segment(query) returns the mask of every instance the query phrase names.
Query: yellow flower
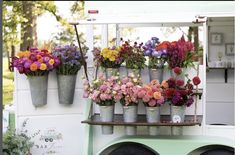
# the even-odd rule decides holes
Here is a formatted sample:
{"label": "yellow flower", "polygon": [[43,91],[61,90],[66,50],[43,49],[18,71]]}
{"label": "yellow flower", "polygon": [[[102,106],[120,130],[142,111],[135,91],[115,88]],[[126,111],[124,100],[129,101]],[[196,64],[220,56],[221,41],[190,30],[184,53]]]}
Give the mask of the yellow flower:
{"label": "yellow flower", "polygon": [[48,63],[51,65],[53,65],[55,63],[54,59],[50,59]]}
{"label": "yellow flower", "polygon": [[40,70],[46,70],[47,68],[47,67],[45,63],[41,63],[40,66]]}
{"label": "yellow flower", "polygon": [[111,61],[115,61],[115,57],[113,56],[112,56],[108,59]]}
{"label": "yellow flower", "polygon": [[32,71],[36,71],[38,68],[37,64],[34,63],[30,65],[30,70]]}

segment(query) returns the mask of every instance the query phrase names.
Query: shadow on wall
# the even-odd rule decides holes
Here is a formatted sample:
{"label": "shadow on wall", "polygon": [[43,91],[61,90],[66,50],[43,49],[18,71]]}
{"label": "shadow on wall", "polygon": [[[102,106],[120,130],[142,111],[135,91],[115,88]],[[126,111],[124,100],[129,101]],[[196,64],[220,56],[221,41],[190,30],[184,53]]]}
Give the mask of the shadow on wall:
{"label": "shadow on wall", "polygon": [[100,155],[159,155],[158,153],[147,146],[146,146],[142,144],[130,142],[125,142],[123,143],[119,143],[111,146],[104,150]]}
{"label": "shadow on wall", "polygon": [[234,155],[235,151],[235,148],[230,147],[221,145],[206,145],[208,146],[204,146],[192,151],[193,152],[191,152],[187,155]]}

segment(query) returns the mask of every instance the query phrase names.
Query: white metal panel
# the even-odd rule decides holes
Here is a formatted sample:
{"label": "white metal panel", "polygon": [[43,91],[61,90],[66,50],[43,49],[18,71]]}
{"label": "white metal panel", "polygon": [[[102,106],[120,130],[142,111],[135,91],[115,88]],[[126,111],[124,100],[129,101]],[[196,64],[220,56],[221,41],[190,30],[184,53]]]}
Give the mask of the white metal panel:
{"label": "white metal panel", "polygon": [[[47,155],[51,154],[62,155],[79,155],[83,154],[83,146],[84,132],[84,125],[80,123],[83,117],[82,115],[54,115],[52,116],[39,116],[23,117],[19,117],[18,125],[20,131],[27,131],[26,135],[27,134],[31,139],[34,143],[34,145],[31,149],[31,153],[34,155]],[[25,127],[23,127],[23,122],[26,121]]]}

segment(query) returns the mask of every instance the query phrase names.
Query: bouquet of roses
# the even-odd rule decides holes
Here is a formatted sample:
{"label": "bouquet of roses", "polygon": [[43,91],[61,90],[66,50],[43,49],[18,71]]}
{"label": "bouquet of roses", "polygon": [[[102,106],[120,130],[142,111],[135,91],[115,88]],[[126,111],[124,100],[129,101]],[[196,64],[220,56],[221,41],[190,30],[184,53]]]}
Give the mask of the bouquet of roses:
{"label": "bouquet of roses", "polygon": [[143,69],[145,65],[145,60],[146,60],[144,56],[144,51],[142,47],[143,43],[140,43],[138,46],[137,42],[134,42],[134,44],[132,47],[129,42],[125,41],[125,43],[120,47],[120,51],[124,57],[124,60],[126,64],[126,68],[133,69]]}
{"label": "bouquet of roses", "polygon": [[120,83],[120,88],[121,96],[120,103],[125,106],[130,106],[139,104],[138,103],[138,94],[140,90],[142,83],[140,78],[136,78],[133,73],[130,73],[127,77],[123,78]]}
{"label": "bouquet of roses", "polygon": [[193,46],[192,42],[188,41],[185,41],[184,36],[182,36],[178,41],[174,41],[168,44],[167,49],[167,57],[168,57],[167,61],[169,65],[169,68],[174,69],[172,68],[178,67],[183,68],[187,68],[189,66],[193,66],[193,60],[192,58],[194,54],[193,50]]}
{"label": "bouquet of roses", "polygon": [[56,70],[58,74],[67,75],[75,75],[80,70],[82,61],[80,53],[78,50],[78,47],[74,45],[67,45],[63,46],[59,46],[55,47],[53,51],[52,52],[55,57],[59,58],[61,62],[59,66],[58,66]]}
{"label": "bouquet of roses", "polygon": [[16,67],[20,74],[24,74],[28,76],[40,76],[48,74],[49,72],[50,71],[57,67],[60,63],[60,60],[56,57],[51,54],[48,50],[44,49],[41,50],[37,48],[29,48],[29,51],[19,52],[17,54],[18,57],[13,57],[13,61],[11,63],[11,67]]}
{"label": "bouquet of roses", "polygon": [[158,67],[162,68],[165,62],[167,57],[166,48],[164,45],[165,45],[165,42],[164,42],[160,44],[159,45],[160,41],[159,43],[159,38],[155,37],[152,37],[151,40],[147,41],[143,47],[144,51],[144,55],[149,57],[149,67],[152,68],[158,68]]}
{"label": "bouquet of roses", "polygon": [[149,107],[153,107],[160,106],[165,103],[164,102],[163,89],[163,88],[161,84],[160,84],[158,80],[152,80],[149,84],[145,85],[142,87],[140,89],[138,93],[138,98],[143,101],[144,105]]}
{"label": "bouquet of roses", "polygon": [[[167,101],[170,101],[172,105],[177,106],[182,106],[186,105],[188,107],[192,105],[194,101],[193,96],[193,87],[199,85],[200,83],[201,82],[199,77],[197,76],[195,77],[191,80],[186,76],[188,79],[186,85],[184,81],[184,80],[174,78],[170,78],[166,81],[167,83],[164,90],[164,94]],[[180,72],[176,72],[176,74],[180,74]],[[192,82],[192,81],[193,81],[193,85]]]}
{"label": "bouquet of roses", "polygon": [[117,76],[113,76],[109,78],[106,79],[104,75],[102,74],[100,74],[97,79],[93,81],[91,87],[86,79],[83,84],[84,93],[83,96],[85,98],[89,98],[97,104],[107,106],[112,105],[117,101],[119,101],[122,97],[122,95],[120,89],[119,80]]}
{"label": "bouquet of roses", "polygon": [[119,49],[114,46],[115,47],[109,48],[105,48],[101,50],[98,48],[94,48],[92,52],[93,52],[94,57],[94,61],[95,61],[97,65],[101,65],[102,67],[109,68],[119,68],[123,62],[124,60],[123,56],[121,54]]}

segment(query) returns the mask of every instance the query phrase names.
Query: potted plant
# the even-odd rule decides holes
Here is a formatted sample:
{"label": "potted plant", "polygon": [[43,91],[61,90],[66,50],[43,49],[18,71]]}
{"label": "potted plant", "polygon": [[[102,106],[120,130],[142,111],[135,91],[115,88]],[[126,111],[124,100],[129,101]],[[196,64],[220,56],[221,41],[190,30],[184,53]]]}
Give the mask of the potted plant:
{"label": "potted plant", "polygon": [[159,44],[159,38],[155,37],[152,37],[151,40],[147,41],[143,47],[144,51],[144,55],[148,57],[148,64],[150,76],[150,80],[157,79],[161,82],[162,82],[163,78],[163,73],[164,65],[166,61],[167,55],[166,51],[166,47],[165,42]]}
{"label": "potted plant", "polygon": [[[162,85],[160,84],[158,80],[152,80],[149,84],[145,85],[141,88],[140,89],[138,93],[138,98],[142,101],[146,108],[146,112],[147,122],[152,123],[156,123],[160,122],[160,106],[164,104],[164,100],[163,91]],[[158,133],[158,128],[156,127],[151,127],[150,125],[149,130],[149,134],[152,135],[157,135]]]}
{"label": "potted plant", "polygon": [[[98,78],[95,80],[93,80],[91,85],[88,84],[90,83],[86,80],[85,80],[83,85],[84,87],[84,92],[83,97],[85,98],[89,98],[94,102],[99,105],[101,122],[102,121],[105,122],[112,122],[114,117],[114,115],[115,103],[121,99],[120,85],[118,83],[118,77],[116,76],[112,76],[109,78],[105,78],[104,74],[100,74]],[[112,134],[113,132],[113,126],[107,126],[103,125],[102,128],[102,134]]]}
{"label": "potted plant", "polygon": [[29,48],[29,51],[19,52],[17,54],[18,56],[13,57],[11,67],[15,67],[19,72],[21,74],[25,74],[27,77],[29,81],[32,103],[35,107],[39,107],[44,105],[47,104],[47,91],[48,77],[49,71],[51,71],[55,68],[60,64],[60,60],[51,54],[48,50],[44,49],[40,50],[36,48]]}
{"label": "potted plant", "polygon": [[125,41],[120,48],[120,52],[121,52],[124,58],[124,61],[126,65],[127,70],[127,74],[132,73],[136,74],[134,75],[136,76],[140,75],[141,71],[145,66],[145,60],[146,60],[144,55],[144,51],[142,47],[143,43],[140,43],[138,46],[137,42],[134,42],[134,45],[130,45],[130,42],[126,41]]}
{"label": "potted plant", "polygon": [[120,67],[124,60],[123,57],[120,52],[120,49],[114,46],[111,48],[103,48],[102,50],[98,48],[94,48],[92,51],[94,56],[94,61],[99,67],[99,65],[105,69],[105,74],[107,78],[108,78],[114,75],[117,75],[118,72]]}
{"label": "potted plant", "polygon": [[73,45],[67,45],[63,46],[58,46],[54,48],[52,52],[54,56],[58,58],[61,62],[60,65],[58,65],[56,69],[57,77],[58,88],[59,102],[60,104],[64,104],[69,105],[73,103],[73,101],[75,89],[77,74],[77,73],[81,68],[81,63],[82,61],[80,53],[78,50],[77,46]]}
{"label": "potted plant", "polygon": [[[193,44],[193,43],[189,41],[185,41],[184,36],[183,36],[177,41],[169,42],[165,45],[167,45],[167,61],[170,71],[171,69],[172,76],[176,76],[174,72],[172,70],[176,67],[178,67],[182,69],[182,76],[178,76],[178,78],[184,78],[184,74],[186,73],[186,69],[194,66],[193,61],[193,55],[196,53],[192,50],[194,49]],[[186,79],[181,79],[184,80]]]}
{"label": "potted plant", "polygon": [[[139,102],[138,99],[138,91],[140,90],[142,82],[141,82],[140,78],[135,77],[133,73],[130,73],[128,76],[123,78],[120,83],[120,91],[122,95],[121,96],[120,102],[123,106],[123,114],[124,122],[136,122],[137,120],[137,111],[138,107],[137,106]],[[126,126],[125,128],[127,136],[128,135],[135,135],[136,133],[136,126]]]}
{"label": "potted plant", "polygon": [[[194,102],[193,91],[193,87],[198,85],[201,82],[199,77],[197,76],[195,77],[191,80],[186,76],[188,80],[185,84],[184,80],[175,78],[172,77],[167,80],[168,86],[168,87],[164,89],[164,94],[166,99],[169,103],[171,106],[171,121],[174,123],[179,123],[184,122],[185,118],[185,111],[186,107],[190,107],[193,103]],[[176,127],[175,126],[175,131],[173,127],[173,134],[176,135],[182,135],[182,128]],[[176,72],[176,76],[178,75]],[[192,81],[193,81],[193,85],[192,82]]]}

